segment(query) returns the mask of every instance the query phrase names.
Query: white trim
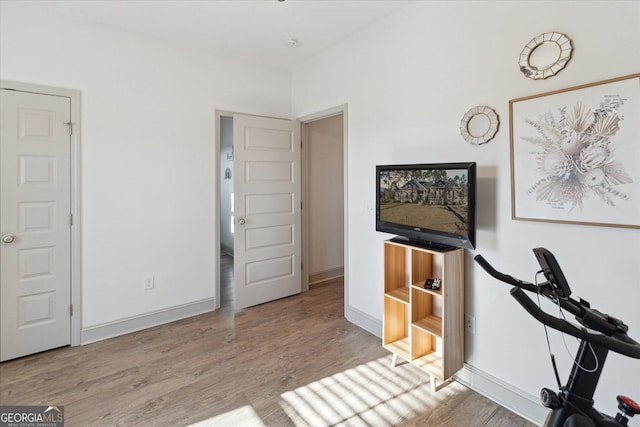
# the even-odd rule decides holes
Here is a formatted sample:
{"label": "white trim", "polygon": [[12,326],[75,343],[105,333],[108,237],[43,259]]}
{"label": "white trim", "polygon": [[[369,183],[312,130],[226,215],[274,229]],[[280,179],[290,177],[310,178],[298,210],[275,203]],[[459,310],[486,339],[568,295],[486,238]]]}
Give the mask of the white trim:
{"label": "white trim", "polygon": [[313,285],[342,277],[344,276],[344,267],[338,267],[336,268],[330,269],[320,272],[312,273],[308,275],[309,285]]}
{"label": "white trim", "polygon": [[[345,316],[347,320],[359,327],[365,330],[374,335],[382,340],[382,323],[381,321],[363,312],[352,307],[347,307],[345,310]],[[379,346],[382,346],[382,341],[381,341]]]}
{"label": "white trim", "polygon": [[130,333],[183,319],[213,311],[215,310],[216,304],[215,297],[205,299],[147,313],[97,325],[87,327],[82,330],[81,344],[83,345]]}
{"label": "white trim", "polygon": [[81,170],[80,166],[81,160],[81,92],[76,90],[11,81],[1,80],[0,87],[26,92],[71,98],[71,109],[70,113],[73,126],[70,157],[71,165],[71,186],[70,190],[71,200],[70,210],[73,217],[73,225],[71,229],[71,303],[74,307],[70,327],[70,346],[78,346],[81,342],[82,309],[81,302],[82,279],[81,272],[81,191]]}
{"label": "white trim", "polygon": [[541,405],[538,398],[530,395],[485,372],[480,370],[473,366],[465,363],[462,369],[454,375],[455,379],[462,384],[537,425],[543,424],[549,410]]}
{"label": "white trim", "polygon": [[347,110],[347,104],[343,104],[338,106],[307,115],[297,119],[303,124],[308,123],[342,114],[346,114]]}
{"label": "white trim", "polygon": [[310,250],[308,242],[309,215],[310,209],[308,209],[310,202],[308,196],[309,178],[308,180],[309,166],[309,131],[307,123],[300,121],[301,151],[301,200],[302,204],[301,217],[301,228],[302,232],[301,236],[302,242],[301,254],[302,258],[302,269],[301,278],[302,292],[307,292],[309,289],[310,281],[308,272],[310,268]]}

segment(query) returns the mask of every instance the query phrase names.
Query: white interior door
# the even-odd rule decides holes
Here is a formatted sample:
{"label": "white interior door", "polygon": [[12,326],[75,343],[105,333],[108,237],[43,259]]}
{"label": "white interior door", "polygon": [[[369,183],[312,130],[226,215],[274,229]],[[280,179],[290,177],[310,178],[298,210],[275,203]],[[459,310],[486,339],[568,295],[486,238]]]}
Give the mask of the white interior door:
{"label": "white interior door", "polygon": [[1,205],[0,231],[2,238],[0,249],[1,302],[0,357],[2,361],[70,344],[71,322],[71,236],[70,213],[71,196],[70,159],[71,139],[69,126],[71,110],[71,98],[8,90],[1,90],[0,177]]}
{"label": "white interior door", "polygon": [[236,309],[243,308],[271,301],[301,292],[301,221],[300,148],[299,123],[294,121],[234,114],[234,203],[235,221],[234,244],[234,265]]}

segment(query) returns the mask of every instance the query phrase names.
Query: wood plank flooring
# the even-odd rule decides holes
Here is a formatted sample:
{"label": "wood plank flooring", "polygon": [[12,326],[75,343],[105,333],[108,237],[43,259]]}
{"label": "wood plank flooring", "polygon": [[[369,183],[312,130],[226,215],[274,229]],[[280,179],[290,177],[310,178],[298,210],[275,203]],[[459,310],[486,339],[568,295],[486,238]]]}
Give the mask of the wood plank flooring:
{"label": "wood plank flooring", "polygon": [[534,426],[521,418],[456,382],[435,394],[430,391],[427,375],[408,363],[392,368],[390,354],[381,347],[380,339],[345,320],[343,313],[343,286],[340,279],[310,288],[309,292],[240,311],[234,311],[232,292],[223,293],[221,310],[85,346],[62,348],[0,364],[0,405],[64,405],[66,426],[330,426]]}

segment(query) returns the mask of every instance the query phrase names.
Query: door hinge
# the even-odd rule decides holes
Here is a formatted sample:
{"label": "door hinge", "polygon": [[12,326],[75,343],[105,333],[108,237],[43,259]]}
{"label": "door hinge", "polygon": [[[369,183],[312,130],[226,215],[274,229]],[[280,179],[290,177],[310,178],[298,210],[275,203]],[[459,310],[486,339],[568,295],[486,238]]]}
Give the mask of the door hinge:
{"label": "door hinge", "polygon": [[71,136],[73,132],[73,123],[71,122],[65,122],[64,124],[68,125],[69,127],[69,135]]}
{"label": "door hinge", "polygon": [[70,315],[73,316],[73,304],[70,304]]}

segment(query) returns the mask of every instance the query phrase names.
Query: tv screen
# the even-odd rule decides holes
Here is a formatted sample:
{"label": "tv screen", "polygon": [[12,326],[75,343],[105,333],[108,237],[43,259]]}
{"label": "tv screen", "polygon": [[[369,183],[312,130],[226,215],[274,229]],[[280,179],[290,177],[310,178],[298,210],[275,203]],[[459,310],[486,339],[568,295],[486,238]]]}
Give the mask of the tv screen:
{"label": "tv screen", "polygon": [[476,162],[461,163],[412,164],[408,165],[384,165],[376,167],[376,230],[397,235],[416,244],[443,249],[454,247],[475,249],[475,241]]}

